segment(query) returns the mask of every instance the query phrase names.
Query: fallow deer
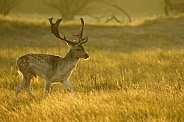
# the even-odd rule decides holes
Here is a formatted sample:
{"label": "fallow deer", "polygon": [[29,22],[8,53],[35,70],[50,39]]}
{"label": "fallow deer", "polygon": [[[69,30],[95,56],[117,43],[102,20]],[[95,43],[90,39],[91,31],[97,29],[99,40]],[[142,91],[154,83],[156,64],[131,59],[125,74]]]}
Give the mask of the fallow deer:
{"label": "fallow deer", "polygon": [[46,96],[48,94],[51,83],[56,82],[60,82],[70,89],[73,95],[74,93],[74,88],[71,84],[68,79],[71,75],[72,71],[77,64],[80,57],[81,58],[88,59],[89,55],[85,52],[83,45],[85,43],[88,41],[88,37],[84,38],[83,37],[83,33],[84,21],[81,17],[81,25],[80,32],[76,35],[73,36],[77,36],[79,40],[77,41],[72,41],[68,40],[65,36],[61,37],[58,30],[58,27],[62,19],[58,19],[55,24],[52,21],[53,18],[50,18],[49,21],[51,25],[51,31],[55,36],[61,40],[65,41],[69,45],[70,49],[69,51],[64,58],[58,56],[46,54],[31,54],[33,53],[23,55],[17,59],[16,63],[18,70],[22,73],[23,77],[22,80],[18,86],[15,93],[15,96],[18,96],[19,93],[23,87],[27,87],[26,88],[27,93],[34,98],[35,98],[30,89],[30,83],[31,79],[35,76],[39,76],[45,79],[46,80],[45,91]]}

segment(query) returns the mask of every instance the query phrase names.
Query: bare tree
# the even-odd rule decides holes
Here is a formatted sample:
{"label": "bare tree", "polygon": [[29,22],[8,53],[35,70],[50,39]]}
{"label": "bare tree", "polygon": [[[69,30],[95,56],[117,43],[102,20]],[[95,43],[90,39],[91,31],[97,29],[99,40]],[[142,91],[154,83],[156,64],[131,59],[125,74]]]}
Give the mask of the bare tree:
{"label": "bare tree", "polygon": [[8,15],[13,8],[19,4],[22,0],[0,0],[0,14],[2,14],[4,16]]}
{"label": "bare tree", "polygon": [[59,12],[64,19],[65,17],[65,20],[73,20],[75,16],[76,15],[80,15],[85,14],[85,12],[87,5],[93,1],[94,0],[44,0],[44,3],[59,11]]}
{"label": "bare tree", "polygon": [[[127,12],[121,7],[117,5],[117,4],[102,0],[94,0],[94,1],[104,4],[108,6],[108,11],[101,13],[103,14],[99,16],[98,14],[98,16],[92,15],[88,13],[90,16],[98,21],[100,21],[100,19],[105,18],[109,17],[108,18],[105,22],[107,22],[105,23],[112,21],[113,20],[117,22],[118,23],[122,23],[121,19],[120,21],[118,17],[117,18],[114,12],[112,15],[112,10],[113,12],[112,8],[113,8],[119,11],[128,18],[129,23],[130,22],[132,22],[131,17],[128,12]],[[109,14],[110,11],[111,14]],[[96,2],[95,4],[97,4]]]}
{"label": "bare tree", "polygon": [[171,13],[184,13],[184,2],[181,0],[174,0],[176,1],[172,0],[164,0],[165,4],[165,14],[168,15]]}
{"label": "bare tree", "polygon": [[[105,4],[115,8],[122,12],[122,13],[126,15],[130,23],[131,22],[132,22],[130,15],[123,9],[117,5],[112,3],[111,3],[101,0],[98,1],[101,2]],[[106,21],[106,22],[111,20],[112,19],[114,19],[116,21],[119,23],[121,23],[121,21],[119,21],[114,15],[111,17],[111,19],[110,19]]]}
{"label": "bare tree", "polygon": [[[103,0],[43,0],[43,2],[47,5],[48,5],[57,10],[58,10],[61,15],[66,21],[69,20],[73,20],[76,15],[88,15],[98,20],[103,17],[105,16],[103,15],[99,17],[95,17],[92,13],[97,11],[95,11],[95,6],[98,9],[96,5],[99,3],[101,3],[107,5],[112,8],[114,8],[118,10],[123,13],[123,14],[127,16],[129,22],[131,22],[132,21],[130,15],[123,9],[117,5]],[[117,18],[114,16],[109,20],[113,19],[118,22],[120,23],[121,21]],[[101,9],[100,7],[100,11],[96,14],[103,13],[101,10]]]}

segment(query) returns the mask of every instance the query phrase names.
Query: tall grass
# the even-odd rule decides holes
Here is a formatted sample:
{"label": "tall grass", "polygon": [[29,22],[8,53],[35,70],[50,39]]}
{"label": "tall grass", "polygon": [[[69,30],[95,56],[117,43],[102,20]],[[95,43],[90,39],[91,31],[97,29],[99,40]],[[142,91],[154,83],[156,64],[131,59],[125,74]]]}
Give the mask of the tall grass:
{"label": "tall grass", "polygon": [[[49,96],[45,97],[43,95],[45,82],[44,79],[39,78],[31,81],[31,89],[37,100],[33,100],[27,93],[25,90],[22,90],[17,98],[14,97],[15,90],[21,79],[18,76],[15,66],[16,58],[26,53],[46,53],[64,56],[68,50],[63,44],[56,43],[55,46],[47,46],[51,43],[42,41],[47,37],[51,40],[51,37],[47,36],[47,25],[42,27],[34,25],[30,25],[28,30],[27,25],[22,27],[19,25],[19,31],[16,32],[17,36],[13,34],[14,42],[8,35],[15,30],[14,24],[8,22],[10,29],[5,26],[5,30],[1,31],[4,35],[0,37],[0,38],[17,45],[8,44],[1,42],[0,49],[0,119],[1,122],[29,121],[93,121],[151,121],[176,121],[180,122],[184,121],[184,71],[183,67],[184,61],[184,50],[173,48],[171,45],[177,46],[175,44],[183,46],[183,42],[179,41],[169,41],[170,44],[166,45],[167,37],[162,37],[150,29],[151,34],[151,38],[143,35],[139,36],[133,31],[139,28],[125,27],[127,34],[122,32],[122,27],[106,26],[108,27],[98,26],[94,27],[88,26],[85,32],[92,37],[86,46],[86,50],[90,56],[90,60],[85,60],[81,59],[69,80],[74,86],[76,91],[74,96],[72,96],[68,89],[61,84],[58,83],[52,84]],[[20,43],[17,37],[24,40],[30,40],[33,44],[28,42],[23,44]],[[67,32],[76,30],[76,26],[68,28]],[[156,44],[158,41],[160,45],[152,49]],[[40,30],[44,30],[42,36],[40,36]],[[42,45],[35,45],[40,43],[36,43],[39,39]],[[133,43],[132,39],[136,39],[138,42]],[[28,39],[30,33],[33,35]],[[27,33],[22,33],[25,29]],[[114,30],[120,30],[115,33]],[[144,27],[147,28],[148,24]],[[35,30],[33,34],[32,30]]]}
{"label": "tall grass", "polygon": [[[51,91],[50,95],[46,98],[43,97],[43,93],[44,83],[43,79],[38,79],[38,81],[31,81],[31,87],[33,92],[38,100],[36,102],[30,98],[24,89],[19,95],[18,98],[14,98],[14,92],[16,87],[20,81],[16,76],[17,75],[13,63],[18,56],[24,53],[24,51],[17,51],[13,53],[12,52],[17,49],[1,49],[0,53],[1,57],[0,62],[2,66],[0,70],[1,77],[0,82],[0,89],[1,93],[0,98],[1,103],[0,107],[1,109],[0,115],[1,121],[81,121],[88,121],[86,120],[95,121],[182,121],[184,118],[183,113],[184,99],[183,89],[184,85],[183,80],[183,75],[184,71],[183,68],[184,50],[176,51],[166,51],[160,50],[145,52],[124,53],[118,52],[114,55],[111,51],[105,50],[97,50],[89,49],[89,54],[91,54],[91,58],[87,61],[81,60],[70,78],[71,83],[75,86],[76,92],[74,98],[65,87],[57,83],[52,85]],[[32,52],[35,48],[25,50],[28,52]],[[55,49],[49,51],[54,53]]]}

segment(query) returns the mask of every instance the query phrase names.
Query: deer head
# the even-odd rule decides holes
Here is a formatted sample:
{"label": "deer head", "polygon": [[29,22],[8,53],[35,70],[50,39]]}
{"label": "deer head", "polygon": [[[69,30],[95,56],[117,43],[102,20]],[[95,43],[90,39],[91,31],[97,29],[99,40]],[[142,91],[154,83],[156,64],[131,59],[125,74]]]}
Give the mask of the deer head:
{"label": "deer head", "polygon": [[90,56],[86,53],[82,44],[86,43],[88,41],[88,37],[83,38],[83,33],[84,21],[81,17],[80,19],[81,21],[81,25],[80,32],[78,34],[74,35],[74,36],[78,37],[78,41],[72,41],[67,39],[66,36],[62,37],[61,37],[59,33],[58,28],[59,25],[62,20],[63,19],[58,19],[55,24],[54,22],[53,24],[52,19],[54,18],[50,18],[49,20],[51,25],[51,33],[52,33],[58,38],[61,40],[66,41],[70,48],[70,52],[72,56],[72,57],[77,58],[83,58],[88,59],[89,57]]}

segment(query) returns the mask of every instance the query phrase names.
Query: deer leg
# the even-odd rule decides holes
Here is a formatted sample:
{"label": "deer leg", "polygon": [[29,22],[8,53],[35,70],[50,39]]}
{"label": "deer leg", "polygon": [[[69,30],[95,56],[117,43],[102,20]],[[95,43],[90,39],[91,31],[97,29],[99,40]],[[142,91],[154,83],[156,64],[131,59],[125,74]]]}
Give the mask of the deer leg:
{"label": "deer leg", "polygon": [[48,95],[51,84],[52,83],[48,80],[46,80],[45,91],[45,96],[47,96]]}
{"label": "deer leg", "polygon": [[27,74],[26,81],[26,90],[31,97],[36,100],[35,96],[31,93],[30,86],[30,82],[32,78],[33,77],[29,74],[28,76]]}
{"label": "deer leg", "polygon": [[17,97],[22,88],[25,86],[26,80],[24,76],[23,77],[21,83],[19,84],[16,90],[15,95]]}
{"label": "deer leg", "polygon": [[69,88],[72,94],[74,94],[74,88],[72,84],[71,86],[71,83],[67,80],[66,80],[62,82],[65,86]]}

